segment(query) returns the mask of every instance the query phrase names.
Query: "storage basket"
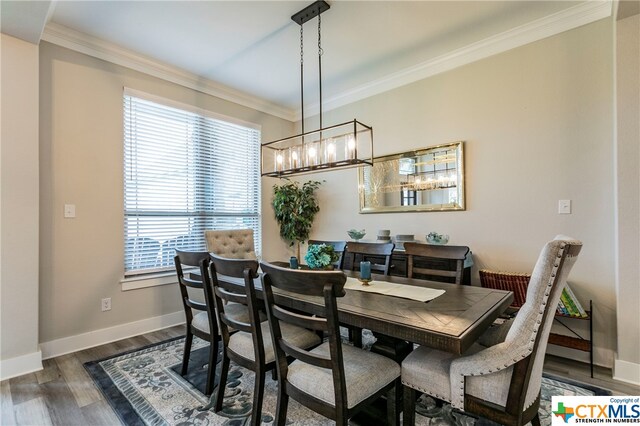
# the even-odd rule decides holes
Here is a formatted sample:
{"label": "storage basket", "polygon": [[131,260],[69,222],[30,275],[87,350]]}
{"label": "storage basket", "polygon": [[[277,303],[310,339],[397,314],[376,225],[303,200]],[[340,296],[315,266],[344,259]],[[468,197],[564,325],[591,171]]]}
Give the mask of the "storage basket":
{"label": "storage basket", "polygon": [[531,276],[530,274],[491,271],[484,269],[479,271],[481,286],[488,288],[511,291],[514,293],[514,300],[511,307],[518,308],[522,306],[525,302],[527,289]]}

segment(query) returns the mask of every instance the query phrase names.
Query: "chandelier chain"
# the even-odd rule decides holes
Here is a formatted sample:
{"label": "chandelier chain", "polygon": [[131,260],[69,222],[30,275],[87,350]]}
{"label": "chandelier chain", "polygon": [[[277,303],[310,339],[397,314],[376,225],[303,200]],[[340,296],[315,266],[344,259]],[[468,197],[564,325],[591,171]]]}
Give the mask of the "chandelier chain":
{"label": "chandelier chain", "polygon": [[[300,79],[301,101],[301,125],[302,133],[304,133],[304,54],[303,49],[304,45],[303,40],[303,25],[300,25]],[[304,137],[303,135],[302,140],[304,144]]]}
{"label": "chandelier chain", "polygon": [[323,50],[321,44],[321,15],[318,15],[318,55],[321,56],[323,55]]}
{"label": "chandelier chain", "polygon": [[304,61],[303,60],[303,46],[304,48],[303,39],[303,27],[304,26],[300,25],[300,61],[301,65]]}

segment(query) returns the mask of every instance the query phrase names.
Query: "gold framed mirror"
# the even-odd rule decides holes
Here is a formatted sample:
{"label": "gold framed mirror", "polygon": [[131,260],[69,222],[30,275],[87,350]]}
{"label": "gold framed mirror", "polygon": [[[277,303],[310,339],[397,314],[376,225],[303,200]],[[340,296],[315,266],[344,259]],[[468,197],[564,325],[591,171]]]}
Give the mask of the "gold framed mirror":
{"label": "gold framed mirror", "polygon": [[464,143],[461,141],[375,158],[373,166],[359,168],[359,185],[360,213],[373,213],[465,210],[464,167]]}

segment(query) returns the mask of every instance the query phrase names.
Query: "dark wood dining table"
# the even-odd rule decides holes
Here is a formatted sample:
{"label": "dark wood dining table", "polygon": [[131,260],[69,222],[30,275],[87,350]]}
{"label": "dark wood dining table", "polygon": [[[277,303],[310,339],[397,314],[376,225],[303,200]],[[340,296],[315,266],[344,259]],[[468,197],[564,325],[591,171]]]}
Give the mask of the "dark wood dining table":
{"label": "dark wood dining table", "polygon": [[[414,343],[457,354],[463,354],[492,323],[513,301],[513,292],[471,286],[467,286],[391,276],[373,275],[373,280],[384,281],[406,285],[426,287],[445,290],[444,294],[427,302],[423,302],[380,294],[347,289],[345,296],[338,299],[339,320],[343,324],[371,330],[378,340],[372,349],[400,361],[410,352]],[[322,315],[324,308],[323,300],[317,297],[307,296],[280,291],[274,293],[278,302],[290,308],[311,314]],[[348,276],[358,278],[358,272],[343,271]],[[256,282],[257,291],[261,285]],[[240,285],[236,280],[235,285]]]}

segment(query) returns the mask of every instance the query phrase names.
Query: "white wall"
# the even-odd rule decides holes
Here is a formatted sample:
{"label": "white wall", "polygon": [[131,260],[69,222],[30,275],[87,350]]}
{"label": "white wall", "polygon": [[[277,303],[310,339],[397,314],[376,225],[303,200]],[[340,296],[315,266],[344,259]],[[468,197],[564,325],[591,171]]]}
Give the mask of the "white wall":
{"label": "white wall", "polygon": [[[49,354],[72,348],[74,343],[95,344],[95,337],[87,334],[101,329],[100,336],[115,336],[127,330],[137,331],[151,319],[182,311],[178,288],[174,284],[121,292],[120,280],[123,274],[123,142],[122,99],[124,86],[261,125],[263,140],[275,139],[293,131],[293,123],[272,116],[107,62],[43,42],[40,48],[40,88],[41,110],[40,125],[41,187],[40,202],[41,247],[40,342],[46,342],[42,350]],[[267,198],[263,198],[263,227],[271,236],[274,221]],[[76,204],[76,219],[63,219],[64,203]],[[278,240],[263,238],[263,251],[268,252],[280,246]],[[112,297],[112,311],[100,312],[100,298]],[[262,191],[269,192],[269,181],[265,180]],[[159,327],[167,323],[155,321]],[[132,328],[126,324],[137,324]]]}
{"label": "white wall", "polygon": [[[473,273],[476,283],[478,268],[526,272],[531,270],[543,245],[557,234],[563,233],[582,240],[585,246],[569,279],[582,303],[594,299],[596,363],[612,366],[616,335],[614,262],[613,119],[612,20],[603,20],[325,113],[323,121],[329,125],[355,118],[374,127],[374,155],[385,155],[460,140],[465,140],[467,211],[457,212],[397,213],[358,215],[357,173],[351,170],[314,175],[327,181],[320,189],[321,209],[311,237],[321,239],[347,239],[346,229],[365,228],[372,239],[378,229],[391,229],[392,234],[415,234],[422,241],[430,230],[451,235],[450,244],[469,245],[473,251],[475,263]],[[557,215],[559,199],[572,199],[573,214]],[[574,358],[587,359],[586,354],[570,352]]]}
{"label": "white wall", "polygon": [[0,280],[0,380],[33,371],[41,368],[41,357],[38,347],[38,214],[39,210],[38,171],[38,46],[6,35],[2,33],[0,46],[1,76],[1,96],[0,201],[1,205]]}
{"label": "white wall", "polygon": [[618,337],[617,354],[614,372],[616,378],[640,384],[640,313],[638,309],[640,305],[640,57],[640,14],[616,22],[616,93],[617,115],[616,166],[617,192],[617,251],[618,255],[617,272]]}

